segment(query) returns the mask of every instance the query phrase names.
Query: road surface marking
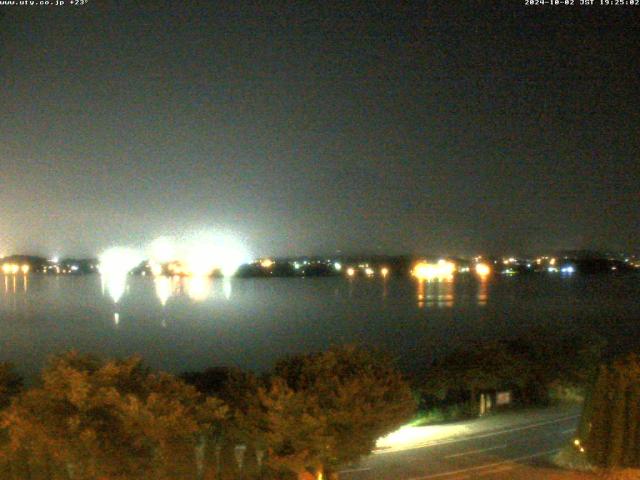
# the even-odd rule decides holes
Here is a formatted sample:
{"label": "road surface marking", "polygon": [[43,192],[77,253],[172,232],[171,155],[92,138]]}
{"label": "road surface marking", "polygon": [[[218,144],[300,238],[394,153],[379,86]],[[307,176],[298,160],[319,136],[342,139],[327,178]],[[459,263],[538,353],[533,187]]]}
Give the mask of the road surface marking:
{"label": "road surface marking", "polygon": [[467,455],[477,454],[489,451],[506,448],[508,446],[505,444],[503,445],[502,445],[481,449],[464,452],[448,455],[444,457],[446,459],[459,457]]}
{"label": "road surface marking", "polygon": [[428,475],[420,477],[413,477],[406,480],[426,480],[436,478],[446,477],[464,473],[487,469],[493,467],[505,466],[512,462],[516,462],[529,459],[548,455],[560,451],[560,448],[537,453],[504,460],[504,461],[497,462],[451,471]]}
{"label": "road surface marking", "polygon": [[514,469],[516,467],[508,465],[507,465],[494,469],[482,472],[477,474],[477,476],[483,476],[510,471]]}
{"label": "road surface marking", "polygon": [[473,434],[460,438],[447,440],[426,442],[399,449],[394,449],[391,446],[389,449],[379,450],[374,450],[372,454],[378,454],[395,453],[399,451],[404,451],[448,444],[455,443],[506,434],[512,432],[526,430],[538,427],[561,422],[578,418],[581,416],[579,415],[571,415],[556,418],[556,419],[546,421],[533,424],[527,424],[523,426],[502,430],[493,431],[489,433],[473,435]]}
{"label": "road surface marking", "polygon": [[355,468],[342,470],[338,472],[339,474],[348,473],[352,473],[371,470],[371,467],[364,467],[362,468]]}
{"label": "road surface marking", "polygon": [[561,434],[574,433],[576,432],[576,429],[572,429],[574,428],[570,429],[567,429],[562,431]]}

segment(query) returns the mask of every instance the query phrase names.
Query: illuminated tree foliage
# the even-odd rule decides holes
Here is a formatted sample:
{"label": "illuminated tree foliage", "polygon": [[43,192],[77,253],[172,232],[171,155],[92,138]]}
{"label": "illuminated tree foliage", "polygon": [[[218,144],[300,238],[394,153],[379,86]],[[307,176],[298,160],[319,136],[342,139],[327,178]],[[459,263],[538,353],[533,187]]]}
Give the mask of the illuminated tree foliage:
{"label": "illuminated tree foliage", "polygon": [[91,356],[72,352],[52,358],[42,374],[41,386],[28,390],[22,394],[2,413],[1,424],[7,435],[2,452],[4,478],[19,479],[38,478],[61,479],[169,479],[194,478],[206,468],[196,460],[196,448],[225,414],[225,408],[219,400],[204,397],[193,388],[175,377],[164,373],[150,373],[136,356],[120,361],[104,361]]}
{"label": "illuminated tree foliage", "polygon": [[192,385],[203,394],[213,396],[222,400],[229,408],[228,414],[212,438],[212,448],[208,451],[212,463],[220,466],[218,476],[222,479],[237,479],[240,474],[238,462],[235,453],[235,447],[241,444],[245,448],[242,460],[242,475],[250,479],[252,475],[259,476],[262,469],[258,462],[262,463],[266,447],[263,433],[260,427],[262,413],[258,395],[260,380],[252,373],[243,371],[237,368],[221,367],[213,367],[200,372],[188,372],[180,375],[186,382]]}
{"label": "illuminated tree foliage", "polygon": [[601,366],[584,410],[579,433],[580,440],[589,461],[596,465],[606,467],[640,467],[640,357],[636,354],[630,354]]}
{"label": "illuminated tree foliage", "polygon": [[408,386],[384,356],[353,347],[334,348],[322,353],[291,357],[278,363],[268,385],[260,390],[260,400],[264,409],[263,426],[269,451],[269,463],[273,468],[290,471],[302,477],[307,470],[326,471],[370,453],[373,449],[378,438],[396,429],[412,416],[415,406],[413,396]]}
{"label": "illuminated tree foliage", "polygon": [[303,478],[311,472],[325,472],[328,479],[332,469],[371,452],[378,438],[395,429],[411,417],[414,409],[413,396],[408,386],[384,356],[352,347],[343,347],[322,353],[292,357],[278,363],[272,374],[261,378],[236,369],[218,368],[183,375],[183,379],[148,370],[138,357],[110,361],[73,352],[53,357],[43,372],[37,386],[19,393],[20,381],[9,366],[0,367],[0,387],[8,406],[0,414],[0,480],[33,479],[64,480],[208,479]]}

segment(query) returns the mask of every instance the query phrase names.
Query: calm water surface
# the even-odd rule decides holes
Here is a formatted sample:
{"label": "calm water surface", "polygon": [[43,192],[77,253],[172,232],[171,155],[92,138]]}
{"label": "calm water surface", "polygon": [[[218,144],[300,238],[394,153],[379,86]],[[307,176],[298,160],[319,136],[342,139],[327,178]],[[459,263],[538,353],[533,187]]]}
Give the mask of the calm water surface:
{"label": "calm water surface", "polygon": [[19,276],[0,277],[0,360],[12,360],[26,376],[32,376],[41,368],[47,355],[71,348],[112,356],[140,353],[151,366],[176,372],[225,364],[260,370],[268,368],[282,355],[323,348],[333,344],[356,342],[381,347],[393,353],[404,367],[416,368],[436,355],[468,341],[517,335],[537,326],[550,326],[559,331],[594,329],[617,342],[634,342],[640,338],[640,277],[636,275],[616,276],[570,276],[536,275],[516,277],[495,277],[484,283],[472,277],[458,277],[453,283],[420,283],[408,278],[371,279],[317,278],[180,280],[128,277],[125,285],[108,284],[98,276]]}

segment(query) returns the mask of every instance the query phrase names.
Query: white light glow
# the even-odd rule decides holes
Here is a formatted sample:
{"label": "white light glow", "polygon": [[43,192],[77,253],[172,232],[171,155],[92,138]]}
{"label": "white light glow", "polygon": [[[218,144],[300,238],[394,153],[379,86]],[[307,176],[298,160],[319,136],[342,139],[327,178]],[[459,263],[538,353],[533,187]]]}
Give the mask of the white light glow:
{"label": "white light glow", "polygon": [[223,280],[223,286],[222,284],[223,290],[223,294],[226,299],[226,300],[230,300],[232,292],[232,286],[231,279],[227,278],[226,278],[224,279]]}
{"label": "white light glow", "polygon": [[411,426],[404,426],[388,435],[377,440],[376,445],[376,449],[373,453],[383,454],[389,452],[394,452],[419,448],[423,447],[429,443],[441,441],[457,437],[472,432],[469,426],[461,424],[451,424],[449,425],[435,425],[415,427]]}
{"label": "white light glow", "polygon": [[161,305],[164,307],[172,294],[172,289],[171,280],[167,277],[163,276],[159,276],[154,279],[155,291],[156,295],[160,301]]}
{"label": "white light glow", "polygon": [[187,295],[193,300],[198,302],[203,301],[207,299],[210,293],[211,289],[211,281],[209,277],[203,276],[195,276],[188,278],[184,279]]}
{"label": "white light glow", "polygon": [[150,262],[154,264],[162,264],[170,262],[176,259],[176,253],[177,253],[175,245],[173,241],[167,237],[159,237],[152,242],[149,247],[149,253],[148,253]]}
{"label": "white light glow", "polygon": [[250,257],[245,249],[237,242],[228,237],[209,235],[204,234],[197,237],[187,243],[185,252],[183,257],[186,270],[190,274],[196,276],[206,276],[210,275],[217,270],[225,277],[234,275],[239,267],[244,263],[249,262]]}
{"label": "white light glow", "polygon": [[121,247],[116,247],[107,250],[98,257],[100,262],[99,269],[100,273],[107,291],[115,303],[119,301],[126,289],[127,277],[130,271],[141,263],[142,259],[142,255],[138,252],[132,249]]}

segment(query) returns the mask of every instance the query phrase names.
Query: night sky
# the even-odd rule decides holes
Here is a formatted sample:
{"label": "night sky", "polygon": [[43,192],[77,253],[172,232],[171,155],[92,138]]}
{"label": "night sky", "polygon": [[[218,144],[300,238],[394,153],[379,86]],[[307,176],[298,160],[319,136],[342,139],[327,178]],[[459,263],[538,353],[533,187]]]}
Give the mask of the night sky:
{"label": "night sky", "polygon": [[114,244],[139,246],[160,235],[181,235],[192,230],[223,231],[238,236],[255,255],[315,254],[340,252],[470,254],[478,252],[529,253],[566,248],[637,249],[640,230],[640,7],[526,7],[523,0],[510,2],[345,2],[114,2],[92,1],[84,7],[0,7],[0,253],[27,252],[49,255],[93,255]]}

